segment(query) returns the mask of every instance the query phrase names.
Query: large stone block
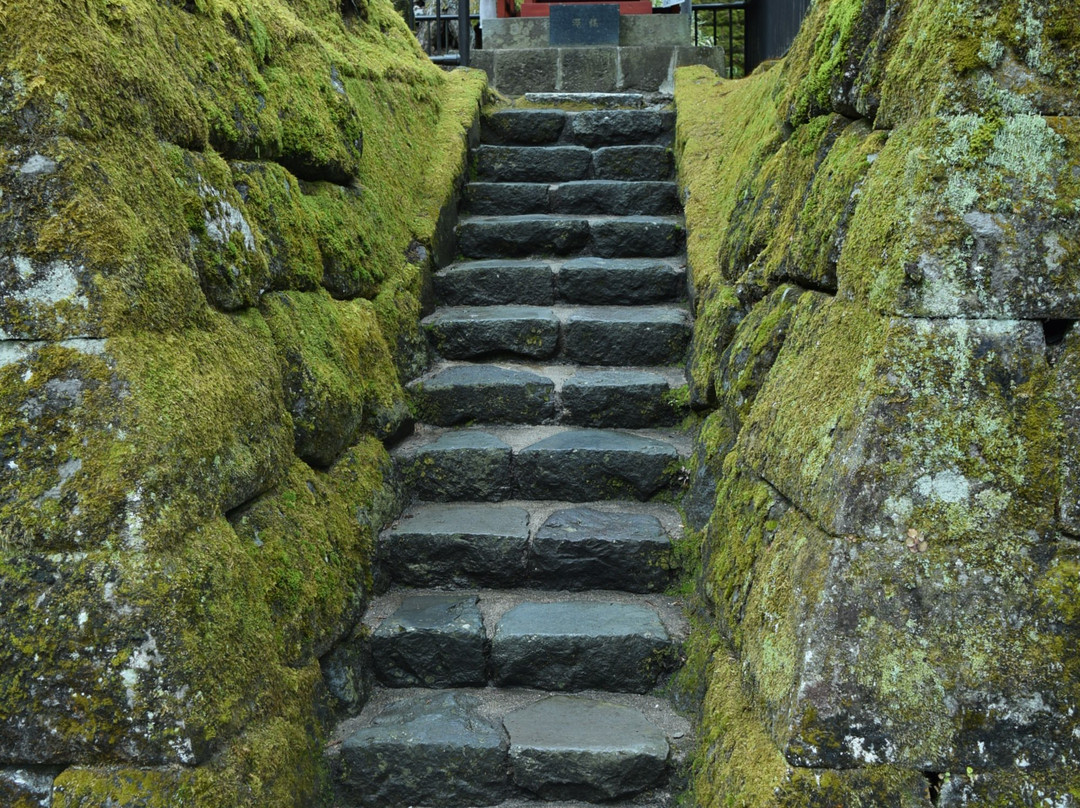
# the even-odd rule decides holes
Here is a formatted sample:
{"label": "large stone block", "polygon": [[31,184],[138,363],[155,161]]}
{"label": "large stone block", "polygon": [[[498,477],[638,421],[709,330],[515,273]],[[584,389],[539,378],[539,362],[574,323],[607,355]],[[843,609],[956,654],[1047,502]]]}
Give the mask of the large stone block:
{"label": "large stone block", "polygon": [[806,295],[795,310],[789,334],[769,376],[748,415],[737,445],[743,460],[832,534],[903,540],[911,529],[926,535],[932,543],[979,538],[990,533],[1044,530],[1052,526],[1060,450],[1055,414],[1048,396],[1049,375],[1040,324],[1024,321],[923,320],[881,317],[837,298],[823,304]]}
{"label": "large stone block", "polygon": [[710,529],[715,537],[706,561],[706,591],[727,617],[748,683],[767,714],[769,730],[791,764],[819,769],[886,764],[931,771],[991,770],[1019,765],[1039,768],[1080,759],[1074,703],[1080,694],[1080,672],[1070,651],[1080,630],[1070,599],[1080,579],[1080,550],[1070,541],[1002,531],[963,543],[938,544],[930,533],[875,541],[827,536],[765,483],[734,471],[723,483]]}
{"label": "large stone block", "polygon": [[1080,126],[1076,119],[1046,118],[1031,114],[970,115],[926,120],[894,132],[868,172],[837,265],[841,290],[869,300],[878,309],[908,316],[1013,319],[1080,318],[1080,222],[1074,213],[1080,190],[1076,167],[1080,162]]}

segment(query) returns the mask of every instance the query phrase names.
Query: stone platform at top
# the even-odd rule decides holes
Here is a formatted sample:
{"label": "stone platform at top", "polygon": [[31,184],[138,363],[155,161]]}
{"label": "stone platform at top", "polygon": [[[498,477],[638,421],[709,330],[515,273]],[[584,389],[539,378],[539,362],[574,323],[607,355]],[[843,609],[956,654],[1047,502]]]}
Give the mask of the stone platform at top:
{"label": "stone platform at top", "polygon": [[[653,14],[648,0],[611,4],[620,7],[618,44],[553,45],[551,19],[547,14],[552,7],[582,6],[582,2],[539,2],[524,0],[521,16],[502,16],[483,19],[483,48],[472,51],[471,66],[485,70],[493,88],[506,95],[515,96],[531,93],[608,93],[628,91],[651,93],[672,93],[674,69],[687,65],[704,64],[723,74],[725,52],[719,47],[692,46],[691,13]],[[626,13],[624,6],[641,6],[636,13]]]}

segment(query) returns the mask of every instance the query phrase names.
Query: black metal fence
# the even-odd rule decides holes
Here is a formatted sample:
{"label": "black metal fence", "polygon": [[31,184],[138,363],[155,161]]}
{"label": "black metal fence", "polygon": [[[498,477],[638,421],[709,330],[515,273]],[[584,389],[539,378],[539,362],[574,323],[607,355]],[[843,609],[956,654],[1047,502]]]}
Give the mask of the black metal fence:
{"label": "black metal fence", "polygon": [[729,79],[745,75],[747,67],[746,0],[734,0],[730,2],[692,4],[694,45],[724,47]]}
{"label": "black metal fence", "polygon": [[[434,0],[434,13],[421,14],[412,9],[410,24],[425,52],[438,64],[469,66],[471,48],[479,45],[477,38],[479,34],[475,23],[479,22],[479,14],[470,14],[468,0],[459,0],[458,10],[444,13],[442,7],[442,0]],[[461,32],[468,32],[468,36],[463,36]]]}

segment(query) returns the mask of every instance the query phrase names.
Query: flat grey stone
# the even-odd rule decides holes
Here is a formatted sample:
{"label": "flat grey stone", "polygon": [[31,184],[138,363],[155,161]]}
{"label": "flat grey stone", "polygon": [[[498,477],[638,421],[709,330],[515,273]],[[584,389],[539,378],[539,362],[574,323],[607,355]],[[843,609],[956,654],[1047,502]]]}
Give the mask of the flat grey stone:
{"label": "flat grey stone", "polygon": [[497,803],[509,794],[507,771],[507,743],[503,733],[477,713],[478,700],[471,695],[435,692],[407,698],[390,705],[367,726],[358,730],[343,742],[335,773],[338,803],[371,808],[396,808],[416,804],[448,806],[471,806]]}
{"label": "flat grey stone", "polygon": [[616,217],[591,221],[590,234],[590,249],[593,254],[603,257],[666,257],[680,254],[685,248],[685,227],[681,219],[676,217],[632,216]]}
{"label": "flat grey stone", "polygon": [[581,697],[554,696],[511,713],[505,717],[504,724],[510,736],[510,757],[514,783],[546,799],[608,800],[641,791],[659,783],[666,774],[669,745],[666,737],[639,712],[631,708]]}
{"label": "flat grey stone", "polygon": [[588,429],[561,432],[518,451],[514,461],[516,489],[520,497],[532,499],[559,499],[576,502],[613,498],[628,494],[644,500],[650,497],[669,483],[679,453],[667,442],[630,434]]}
{"label": "flat grey stone", "polygon": [[559,59],[559,49],[547,47],[533,47],[535,48],[501,49],[494,51],[494,70],[493,85],[496,90],[508,96],[521,95],[533,90],[540,92],[555,91]]}
{"label": "flat grey stone", "polygon": [[[554,185],[543,200],[544,208],[554,213],[613,215],[643,215],[656,216],[679,215],[682,211],[675,183],[649,181],[585,180]],[[523,202],[539,197],[538,192],[523,190],[517,198]],[[505,213],[526,212],[506,209],[489,211],[493,213]],[[523,187],[519,185],[506,184],[510,187]],[[473,212],[482,213],[473,206]],[[506,200],[506,206],[512,204],[510,200]]]}
{"label": "flat grey stone", "polygon": [[[527,103],[546,104],[567,104],[601,108],[640,108],[646,104],[645,94],[639,92],[633,93],[585,92],[563,92],[535,91],[525,93],[524,97]],[[669,104],[672,99],[670,95],[663,100]]]}
{"label": "flat grey stone", "polygon": [[483,423],[538,423],[555,415],[554,382],[546,377],[527,371],[505,369],[488,365],[467,365],[447,368],[430,377],[410,383],[409,388],[413,394],[421,420],[432,424],[448,426],[468,421],[477,421]]}
{"label": "flat grey stone", "polygon": [[485,639],[484,626],[475,596],[449,595],[415,595],[406,598],[392,615],[384,620],[372,634],[372,657],[376,675],[382,684],[393,687],[454,687],[483,686],[486,680]]}
{"label": "flat grey stone", "polygon": [[477,182],[466,185],[466,210],[473,215],[515,215],[550,212],[549,199],[549,183],[520,182]]}
{"label": "flat grey stone", "polygon": [[558,271],[557,284],[559,298],[572,302],[599,305],[628,305],[658,303],[679,298],[684,293],[685,273],[670,263],[655,259],[582,257],[566,261]]}
{"label": "flat grey stone", "polygon": [[524,561],[529,539],[528,512],[510,505],[420,505],[408,512],[380,537],[378,558],[382,569],[399,583],[420,587],[468,586],[507,587],[519,585],[524,571]]}
{"label": "flat grey stone", "polygon": [[624,180],[672,180],[674,172],[674,160],[670,149],[659,145],[606,146],[596,150],[593,158],[594,176],[601,179]]}
{"label": "flat grey stone", "polygon": [[670,388],[666,380],[657,374],[641,371],[616,370],[600,371],[580,370],[563,383],[561,399],[564,409],[563,422],[582,426],[601,427],[641,428],[673,423],[675,411],[664,399]]}
{"label": "flat grey stone", "polygon": [[568,691],[590,689],[643,693],[654,687],[660,674],[669,666],[672,643],[656,612],[648,607],[633,604],[581,602],[528,603],[511,608],[497,624],[492,642],[491,658],[494,681],[497,685]]}
{"label": "flat grey stone", "polygon": [[531,585],[545,588],[574,590],[609,589],[642,592],[663,590],[671,581],[671,546],[669,537],[656,517],[644,514],[602,512],[585,506],[556,511],[546,520],[533,538],[528,558],[528,579]]}
{"label": "flat grey stone", "polygon": [[431,443],[415,449],[409,447],[398,454],[403,473],[416,495],[422,499],[439,501],[454,500],[470,500],[477,501],[505,499],[510,493],[511,448],[506,444],[489,434],[473,430],[447,433]]}
{"label": "flat grey stone", "polygon": [[476,165],[476,179],[480,181],[509,182],[555,182],[585,179],[590,173],[592,162],[592,153],[589,149],[578,146],[511,146],[483,145],[474,150]]}
{"label": "flat grey stone", "polygon": [[581,251],[589,243],[590,231],[589,220],[580,217],[539,214],[533,215],[463,218],[457,228],[459,249],[464,256],[471,258],[509,258],[539,255],[564,255]]}
{"label": "flat grey stone", "polygon": [[421,321],[432,347],[445,358],[464,359],[496,352],[506,352],[537,358],[551,357],[558,347],[559,322],[551,311],[542,307],[518,306],[494,306],[490,307],[449,307],[438,311]]}
{"label": "flat grey stone", "polygon": [[566,47],[557,49],[559,53],[560,80],[556,89],[569,93],[586,92],[612,92],[616,89],[617,79],[617,47],[594,47]]}
{"label": "flat grey stone", "polygon": [[531,305],[552,305],[554,298],[552,267],[547,263],[540,261],[496,259],[458,263],[438,272],[433,277],[435,295],[443,306],[484,306],[510,304]]}
{"label": "flat grey stone", "polygon": [[553,109],[503,109],[481,117],[481,136],[484,142],[490,144],[525,145],[553,144],[560,139],[566,120],[566,114],[563,110]]}
{"label": "flat grey stone", "polygon": [[569,116],[569,135],[573,142],[593,148],[605,146],[649,143],[666,136],[669,141],[674,133],[674,114],[657,110],[606,109],[577,112]]}
{"label": "flat grey stone", "polygon": [[567,358],[587,364],[624,365],[660,365],[680,362],[684,357],[691,335],[691,327],[687,313],[679,307],[641,306],[637,307],[601,307],[577,309],[571,312],[563,325],[563,353]]}

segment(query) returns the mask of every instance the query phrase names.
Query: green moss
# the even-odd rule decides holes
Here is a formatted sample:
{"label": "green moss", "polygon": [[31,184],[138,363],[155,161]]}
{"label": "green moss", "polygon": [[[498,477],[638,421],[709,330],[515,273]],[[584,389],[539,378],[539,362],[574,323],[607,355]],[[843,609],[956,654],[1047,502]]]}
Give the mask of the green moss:
{"label": "green moss", "polygon": [[788,70],[800,76],[799,84],[791,83],[797,88],[791,103],[792,108],[791,118],[795,121],[807,120],[811,116],[832,110],[832,93],[839,87],[844,70],[855,55],[850,52],[857,26],[863,13],[863,0],[834,0],[829,3],[817,3],[800,32],[803,42],[811,41],[810,31],[813,31],[813,50],[804,68],[800,62],[800,52],[793,50]]}
{"label": "green moss", "polygon": [[375,413],[390,408],[404,397],[388,348],[383,339],[372,304],[363,300],[341,302],[332,300],[325,292],[308,293],[290,292],[264,296],[262,309],[281,361],[287,402],[292,415],[297,455],[324,467],[355,440],[364,424],[374,422]]}

